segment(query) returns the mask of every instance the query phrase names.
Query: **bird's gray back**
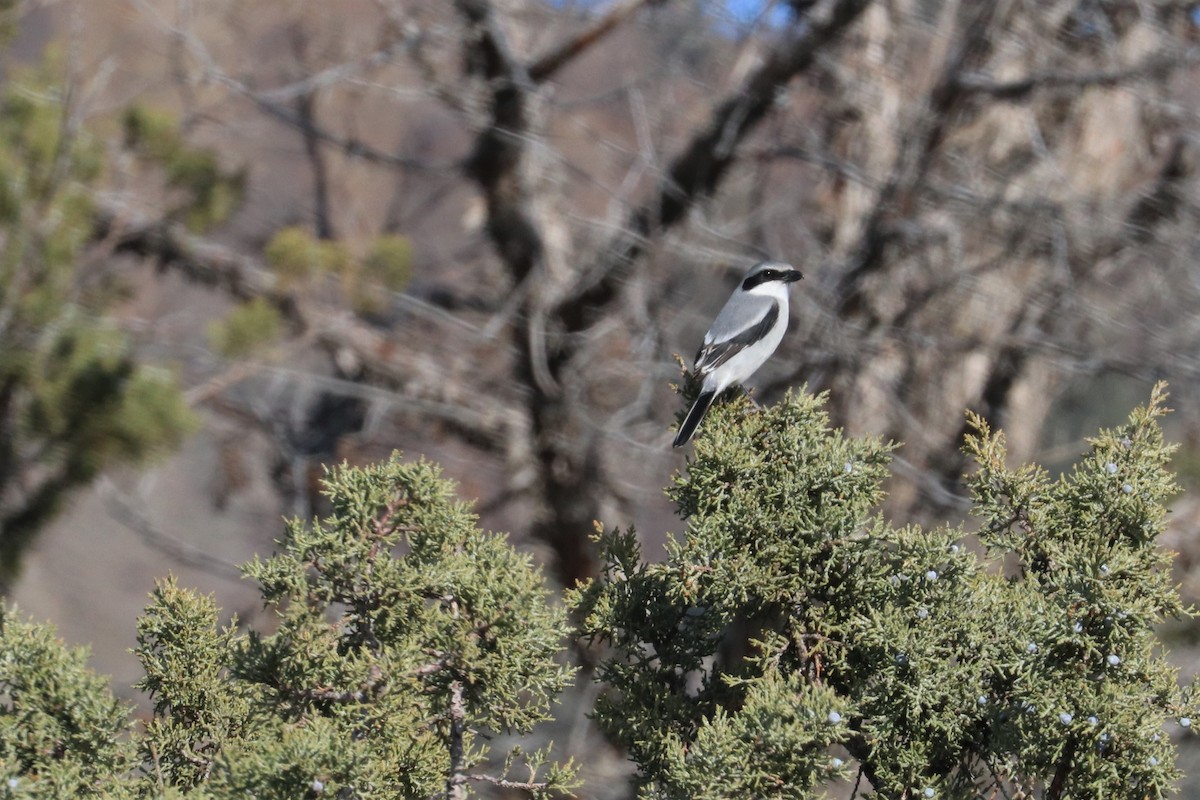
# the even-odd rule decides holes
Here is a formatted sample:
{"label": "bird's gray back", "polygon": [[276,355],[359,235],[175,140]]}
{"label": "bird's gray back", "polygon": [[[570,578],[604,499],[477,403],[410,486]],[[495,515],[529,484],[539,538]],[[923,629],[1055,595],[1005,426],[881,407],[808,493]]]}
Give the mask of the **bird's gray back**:
{"label": "bird's gray back", "polygon": [[[735,291],[716,317],[704,339],[705,344],[728,340],[758,323],[778,300],[771,297]],[[787,314],[786,296],[780,307],[780,314]]]}

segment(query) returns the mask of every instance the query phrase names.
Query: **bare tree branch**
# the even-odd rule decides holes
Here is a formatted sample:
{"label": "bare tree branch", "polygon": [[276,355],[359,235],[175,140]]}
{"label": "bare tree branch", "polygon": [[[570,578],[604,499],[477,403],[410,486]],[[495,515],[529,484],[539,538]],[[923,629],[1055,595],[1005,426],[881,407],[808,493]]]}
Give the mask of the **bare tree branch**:
{"label": "bare tree branch", "polygon": [[558,71],[599,42],[616,29],[628,18],[645,6],[664,4],[668,0],[621,0],[606,13],[598,17],[586,28],[560,43],[550,51],[536,59],[528,68],[528,73],[531,79],[538,83],[551,79]]}
{"label": "bare tree branch", "polygon": [[506,789],[527,792],[533,792],[546,789],[548,784],[544,782],[530,781],[515,781],[485,774],[468,774],[467,779],[472,781],[486,783],[502,789]]}
{"label": "bare tree branch", "polygon": [[123,494],[108,478],[102,478],[98,484],[98,492],[106,507],[110,516],[132,531],[150,548],[161,553],[179,564],[197,569],[217,578],[240,584],[244,577],[236,565],[212,556],[207,552],[170,536],[159,529],[142,511],[143,502],[137,502]]}
{"label": "bare tree branch", "polygon": [[834,41],[868,6],[871,0],[833,0],[813,9],[803,25],[796,26],[792,39],[772,50],[758,69],[726,97],[716,103],[707,123],[694,134],[688,144],[675,156],[649,202],[634,210],[624,227],[604,247],[591,267],[584,271],[557,311],[569,331],[578,331],[590,323],[590,308],[605,308],[613,299],[636,259],[642,254],[651,238],[679,223],[696,203],[712,195],[735,160],[737,147],[770,109],[778,92],[799,74],[811,66],[817,53]]}
{"label": "bare tree branch", "polygon": [[[146,0],[128,0],[159,28],[168,34],[177,46],[174,51],[177,71],[182,71],[180,52],[186,52],[198,63],[204,80],[220,85],[249,100],[265,114],[297,129],[307,140],[318,141],[334,148],[349,157],[372,163],[418,172],[437,172],[457,165],[431,165],[424,161],[382,151],[354,137],[338,135],[316,125],[310,115],[304,113],[303,99],[323,89],[348,81],[365,72],[390,64],[400,55],[406,53],[415,56],[420,50],[422,32],[413,25],[394,25],[389,27],[392,40],[366,56],[326,68],[289,84],[267,89],[256,89],[222,69],[201,39],[191,30],[169,22]],[[300,103],[296,112],[287,107],[287,103]],[[176,81],[186,86],[188,81]]]}
{"label": "bare tree branch", "polygon": [[456,164],[431,164],[426,160],[398,155],[380,150],[355,137],[339,135],[315,124],[311,118],[284,107],[263,97],[258,93],[246,88],[243,93],[265,114],[296,129],[307,140],[315,140],[332,147],[348,157],[368,162],[419,173],[436,173],[455,168]]}
{"label": "bare tree branch", "polygon": [[1037,91],[1066,88],[1077,89],[1092,87],[1111,87],[1133,82],[1150,79],[1160,80],[1176,70],[1195,64],[1200,60],[1200,48],[1194,47],[1183,53],[1160,53],[1148,58],[1142,63],[1123,68],[1085,72],[1044,72],[1013,80],[996,81],[982,74],[966,73],[956,76],[953,81],[959,91],[986,95],[999,100],[1013,101],[1022,100]]}
{"label": "bare tree branch", "polygon": [[[334,231],[329,198],[329,174],[324,153],[321,148],[322,140],[317,134],[317,106],[319,90],[315,84],[311,89],[296,95],[293,100],[297,117],[300,122],[305,153],[309,163],[313,182],[313,222],[317,238],[327,240],[336,238]],[[293,24],[289,30],[293,54],[303,67],[308,58],[309,41],[302,26]]]}

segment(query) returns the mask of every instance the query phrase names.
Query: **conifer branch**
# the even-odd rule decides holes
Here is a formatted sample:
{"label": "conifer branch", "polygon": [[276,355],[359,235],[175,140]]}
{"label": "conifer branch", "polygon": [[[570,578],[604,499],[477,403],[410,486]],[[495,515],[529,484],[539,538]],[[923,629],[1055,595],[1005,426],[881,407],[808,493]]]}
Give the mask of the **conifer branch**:
{"label": "conifer branch", "polygon": [[1055,770],[1052,780],[1046,792],[1045,800],[1061,800],[1066,787],[1067,779],[1070,773],[1075,753],[1078,746],[1078,739],[1073,735],[1068,738]]}
{"label": "conifer branch", "polygon": [[504,789],[529,792],[542,791],[550,787],[547,782],[527,781],[517,781],[484,774],[468,774],[467,779],[471,781],[486,783]]}
{"label": "conifer branch", "polygon": [[449,754],[450,762],[447,783],[447,792],[448,800],[466,800],[467,794],[466,786],[467,778],[464,767],[465,702],[464,697],[464,686],[462,680],[456,679],[450,683],[449,722]]}

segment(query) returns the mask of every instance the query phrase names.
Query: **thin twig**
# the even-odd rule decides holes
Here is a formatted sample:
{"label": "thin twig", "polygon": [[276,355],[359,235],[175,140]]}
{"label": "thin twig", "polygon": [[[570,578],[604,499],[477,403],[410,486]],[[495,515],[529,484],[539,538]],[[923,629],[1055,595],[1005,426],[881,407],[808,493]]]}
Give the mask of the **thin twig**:
{"label": "thin twig", "polygon": [[181,564],[195,568],[213,576],[238,583],[242,582],[242,572],[233,564],[213,556],[207,552],[165,534],[146,517],[142,511],[107,478],[102,478],[97,485],[98,494],[104,502],[111,517],[139,536],[143,542],[155,550],[166,555]]}
{"label": "thin twig", "polygon": [[162,771],[156,744],[153,740],[149,740],[149,748],[156,777],[156,782],[160,793],[165,793],[165,783]]}
{"label": "thin twig", "polygon": [[854,800],[858,795],[858,793],[864,772],[864,765],[860,762],[852,791],[849,800]]}
{"label": "thin twig", "polygon": [[467,779],[472,781],[489,783],[500,788],[531,792],[538,791],[546,789],[548,785],[546,782],[524,781],[516,781],[492,776],[485,774],[471,774],[466,776]]}

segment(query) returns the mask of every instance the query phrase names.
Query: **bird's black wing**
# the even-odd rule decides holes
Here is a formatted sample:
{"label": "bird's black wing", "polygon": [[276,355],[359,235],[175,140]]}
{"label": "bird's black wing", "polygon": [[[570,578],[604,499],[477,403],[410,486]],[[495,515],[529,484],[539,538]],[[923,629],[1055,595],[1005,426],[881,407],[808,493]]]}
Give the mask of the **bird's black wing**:
{"label": "bird's black wing", "polygon": [[699,373],[708,373],[720,366],[738,353],[762,339],[775,324],[778,318],[780,309],[778,302],[772,302],[761,320],[724,340],[705,343],[697,352],[694,369]]}

